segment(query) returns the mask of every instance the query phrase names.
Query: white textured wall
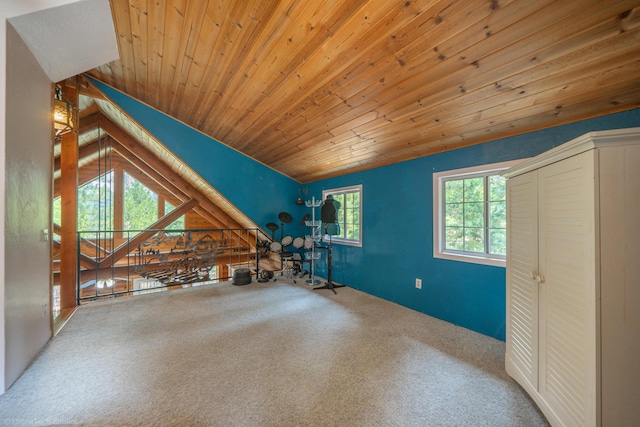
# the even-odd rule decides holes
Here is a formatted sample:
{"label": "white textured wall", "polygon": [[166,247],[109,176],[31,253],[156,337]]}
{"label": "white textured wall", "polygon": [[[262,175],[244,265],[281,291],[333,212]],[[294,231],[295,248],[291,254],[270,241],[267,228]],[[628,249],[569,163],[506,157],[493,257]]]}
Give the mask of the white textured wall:
{"label": "white textured wall", "polygon": [[[49,318],[42,311],[49,311],[49,277],[50,273],[48,244],[41,241],[41,230],[49,226],[51,174],[50,164],[51,136],[51,80],[62,80],[108,62],[117,58],[117,47],[108,0],[48,0],[44,1],[0,0],[0,354],[0,395],[6,391],[49,338]],[[46,263],[41,256],[46,250]]]}
{"label": "white textured wall", "polygon": [[4,275],[5,343],[5,390],[15,381],[51,336],[50,317],[50,281],[51,275],[50,242],[42,240],[42,229],[50,227],[52,125],[51,120],[51,82],[16,31],[9,23],[6,27],[6,101],[5,118],[6,122],[5,145],[4,225],[5,265]]}

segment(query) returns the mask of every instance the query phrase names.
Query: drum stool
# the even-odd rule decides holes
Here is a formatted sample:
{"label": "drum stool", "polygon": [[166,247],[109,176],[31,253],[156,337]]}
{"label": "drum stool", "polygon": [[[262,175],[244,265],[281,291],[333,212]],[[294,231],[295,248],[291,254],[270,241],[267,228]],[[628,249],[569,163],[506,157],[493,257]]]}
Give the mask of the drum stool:
{"label": "drum stool", "polygon": [[274,281],[276,281],[278,277],[283,277],[291,279],[293,276],[293,254],[292,252],[284,250],[280,252],[280,256],[282,264],[282,268],[280,272],[275,276]]}

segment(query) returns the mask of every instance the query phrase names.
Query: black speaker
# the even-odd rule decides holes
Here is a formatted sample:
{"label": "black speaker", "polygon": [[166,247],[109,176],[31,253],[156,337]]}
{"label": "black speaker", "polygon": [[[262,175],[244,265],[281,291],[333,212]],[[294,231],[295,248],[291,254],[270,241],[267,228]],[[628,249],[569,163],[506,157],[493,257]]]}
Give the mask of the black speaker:
{"label": "black speaker", "polygon": [[235,285],[243,285],[250,284],[252,279],[251,278],[251,274],[249,269],[238,269],[234,271],[233,276],[232,284]]}

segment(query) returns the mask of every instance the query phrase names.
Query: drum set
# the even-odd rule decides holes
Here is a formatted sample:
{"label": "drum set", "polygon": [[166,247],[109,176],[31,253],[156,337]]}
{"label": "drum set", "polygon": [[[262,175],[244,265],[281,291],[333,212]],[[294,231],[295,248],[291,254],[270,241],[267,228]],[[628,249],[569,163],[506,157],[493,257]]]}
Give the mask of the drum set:
{"label": "drum set", "polygon": [[[269,250],[274,253],[278,254],[281,262],[281,268],[277,275],[274,276],[272,271],[263,270],[260,275],[259,281],[265,282],[273,278],[274,281],[281,277],[285,277],[291,279],[296,283],[295,277],[303,278],[309,272],[303,268],[303,263],[310,261],[303,258],[300,252],[290,250],[291,245],[296,250],[301,250],[310,251],[317,242],[309,236],[301,237],[294,237],[284,234],[284,225],[292,222],[293,218],[288,212],[280,212],[278,216],[281,225],[271,222],[266,224],[266,228],[271,231],[272,242],[269,245]],[[280,241],[276,240],[275,232],[280,229]]]}

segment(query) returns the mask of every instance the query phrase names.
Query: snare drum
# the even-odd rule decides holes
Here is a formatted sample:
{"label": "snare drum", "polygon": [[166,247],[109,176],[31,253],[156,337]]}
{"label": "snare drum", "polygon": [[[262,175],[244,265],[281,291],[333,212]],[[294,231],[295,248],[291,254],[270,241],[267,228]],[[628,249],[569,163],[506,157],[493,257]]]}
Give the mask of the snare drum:
{"label": "snare drum", "polygon": [[288,236],[284,236],[281,241],[282,245],[282,247],[290,246],[293,240],[292,236],[286,235]]}
{"label": "snare drum", "polygon": [[293,241],[293,246],[297,249],[299,249],[303,247],[304,243],[304,238],[302,237],[296,237]]}
{"label": "snare drum", "polygon": [[270,250],[273,252],[279,253],[282,249],[282,246],[280,242],[272,242],[270,245]]}

